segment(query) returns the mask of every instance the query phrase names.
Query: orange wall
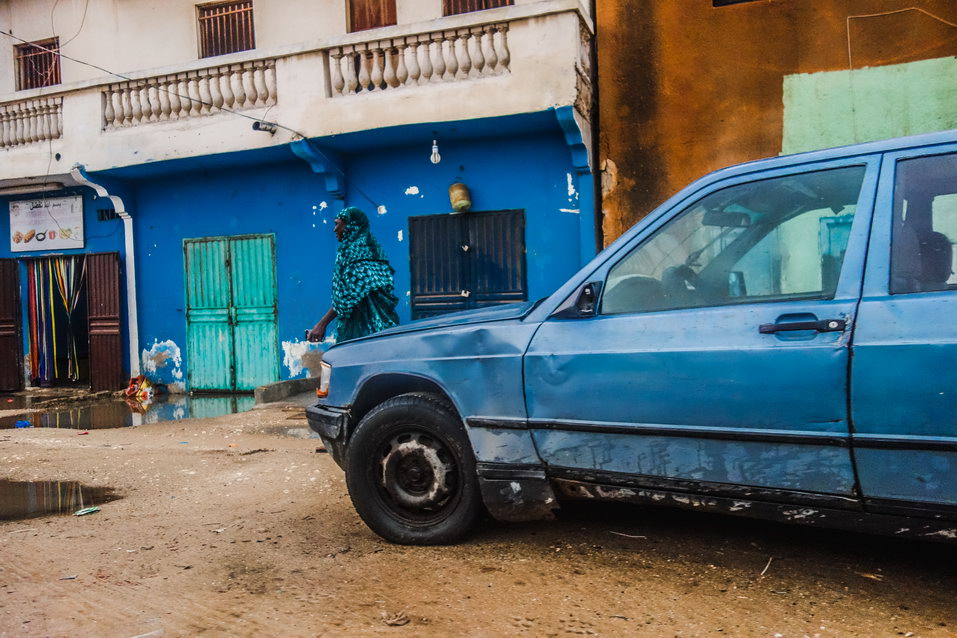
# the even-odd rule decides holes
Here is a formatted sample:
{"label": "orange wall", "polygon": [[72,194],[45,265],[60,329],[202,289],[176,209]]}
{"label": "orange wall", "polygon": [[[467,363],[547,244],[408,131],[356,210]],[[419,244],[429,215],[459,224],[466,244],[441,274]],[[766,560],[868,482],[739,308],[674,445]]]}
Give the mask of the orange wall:
{"label": "orange wall", "polygon": [[[957,25],[957,1],[945,0],[758,0],[714,9],[711,0],[597,0],[600,137],[600,165],[602,172],[604,238],[606,245],[668,197],[694,179],[723,166],[781,153],[783,110],[782,81],[787,74],[848,69],[848,24],[853,68],[893,64],[957,55],[957,29],[918,11],[899,11],[913,6]],[[848,16],[859,16],[894,11],[898,13],[848,20]]]}

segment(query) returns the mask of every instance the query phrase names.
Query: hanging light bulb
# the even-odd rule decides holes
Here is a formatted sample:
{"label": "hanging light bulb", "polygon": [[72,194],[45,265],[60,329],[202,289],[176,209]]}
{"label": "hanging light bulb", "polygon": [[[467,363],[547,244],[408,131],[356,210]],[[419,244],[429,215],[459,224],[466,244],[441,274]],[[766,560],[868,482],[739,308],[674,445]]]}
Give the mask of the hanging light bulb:
{"label": "hanging light bulb", "polygon": [[434,139],[432,143],[432,149],[430,159],[431,163],[436,164],[440,163],[441,159],[441,155],[439,153],[438,145],[436,140]]}

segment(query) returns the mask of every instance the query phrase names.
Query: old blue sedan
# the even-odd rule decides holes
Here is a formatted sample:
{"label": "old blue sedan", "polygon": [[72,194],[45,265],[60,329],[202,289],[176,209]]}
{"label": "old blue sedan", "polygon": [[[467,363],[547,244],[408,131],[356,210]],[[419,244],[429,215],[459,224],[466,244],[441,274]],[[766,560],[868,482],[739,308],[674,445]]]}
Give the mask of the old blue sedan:
{"label": "old blue sedan", "polygon": [[391,542],[420,544],[449,543],[461,538],[486,511],[501,521],[546,518],[566,499],[607,499],[680,506],[815,525],[867,529],[937,540],[957,541],[957,283],[952,246],[957,237],[957,130],[765,160],[716,171],[683,189],[611,245],[551,296],[538,302],[487,308],[423,320],[333,347],[324,360],[319,401],[306,415],[344,471],[353,504],[369,527]]}

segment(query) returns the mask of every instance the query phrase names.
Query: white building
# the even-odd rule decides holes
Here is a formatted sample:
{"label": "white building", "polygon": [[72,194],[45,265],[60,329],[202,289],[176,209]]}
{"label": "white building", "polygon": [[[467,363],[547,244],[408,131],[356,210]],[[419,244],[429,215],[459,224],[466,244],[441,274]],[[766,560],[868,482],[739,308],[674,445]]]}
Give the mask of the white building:
{"label": "white building", "polygon": [[[591,166],[591,8],[578,0],[237,0],[197,4],[183,0],[0,0],[0,90],[0,228],[10,238],[0,246],[0,389],[72,381],[113,388],[140,371],[175,390],[248,390],[263,383],[307,374],[310,348],[301,338],[328,305],[330,275],[336,245],[330,223],[345,204],[365,209],[394,266],[403,322],[415,316],[545,296],[596,252]],[[450,216],[449,185],[464,182],[470,190],[473,213]]]}

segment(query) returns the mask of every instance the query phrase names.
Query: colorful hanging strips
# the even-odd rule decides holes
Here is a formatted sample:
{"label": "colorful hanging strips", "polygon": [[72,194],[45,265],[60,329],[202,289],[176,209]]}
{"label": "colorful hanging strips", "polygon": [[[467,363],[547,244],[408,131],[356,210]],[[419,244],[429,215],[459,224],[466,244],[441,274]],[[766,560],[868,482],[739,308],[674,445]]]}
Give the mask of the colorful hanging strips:
{"label": "colorful hanging strips", "polygon": [[79,378],[78,351],[73,323],[74,315],[80,300],[85,276],[85,260],[83,256],[70,256],[35,260],[28,263],[28,299],[29,337],[31,353],[31,378],[42,385],[48,385],[61,378],[60,370],[62,346],[66,347],[65,360],[65,379],[76,382]]}

